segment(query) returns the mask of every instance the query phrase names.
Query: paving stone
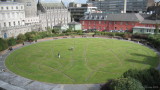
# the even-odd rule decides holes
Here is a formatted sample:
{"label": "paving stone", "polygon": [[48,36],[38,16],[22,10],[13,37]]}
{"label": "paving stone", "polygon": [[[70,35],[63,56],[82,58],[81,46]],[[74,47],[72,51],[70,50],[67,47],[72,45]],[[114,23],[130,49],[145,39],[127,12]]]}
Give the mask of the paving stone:
{"label": "paving stone", "polygon": [[7,90],[25,90],[25,89],[15,86],[8,84],[1,86],[3,88]]}
{"label": "paving stone", "polygon": [[52,85],[54,86],[50,85],[47,85],[47,84],[35,81],[36,82],[31,83],[24,87],[26,90],[50,90],[54,87],[56,86]]}
{"label": "paving stone", "polygon": [[5,82],[9,82],[10,80],[11,79],[17,76],[15,75],[14,75],[8,72],[2,72],[4,73],[0,73],[0,80],[4,81]]}
{"label": "paving stone", "polygon": [[0,87],[6,85],[7,85],[7,83],[0,80]]}
{"label": "paving stone", "polygon": [[57,86],[51,89],[52,90],[64,90],[64,85],[57,85]]}
{"label": "paving stone", "polygon": [[29,84],[27,83],[29,83],[33,80],[28,79],[18,76],[9,80],[9,84],[10,84],[20,87],[25,88],[23,87]]}

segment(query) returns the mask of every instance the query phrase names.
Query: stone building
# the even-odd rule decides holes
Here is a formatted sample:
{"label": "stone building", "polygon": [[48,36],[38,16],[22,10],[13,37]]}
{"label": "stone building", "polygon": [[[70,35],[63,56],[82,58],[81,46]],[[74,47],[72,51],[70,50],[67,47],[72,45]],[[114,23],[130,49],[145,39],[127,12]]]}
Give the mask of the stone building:
{"label": "stone building", "polygon": [[[103,31],[114,32],[125,32],[127,31],[132,32],[133,28],[135,27],[139,27],[143,28],[146,27],[153,28],[157,25],[155,24],[160,24],[160,20],[155,20],[147,18],[149,17],[148,15],[144,15],[137,13],[122,13],[114,14],[98,13],[92,13],[92,14],[84,16],[80,21],[82,25],[82,29],[93,30]],[[150,33],[150,30],[147,32]]]}
{"label": "stone building", "polygon": [[24,9],[26,13],[25,14],[25,24],[27,25],[32,24],[39,23],[39,17],[37,15],[37,0],[13,0],[16,2],[24,4]]}
{"label": "stone building", "polygon": [[[0,27],[1,37],[7,38],[8,37],[7,34],[9,34],[4,31],[8,30],[8,28],[14,28],[20,26],[24,26],[25,24],[24,19],[25,21],[25,16],[24,5],[20,3],[14,2],[0,2]],[[20,33],[15,31],[14,31],[14,33]],[[11,34],[11,32],[9,33],[10,34]],[[14,35],[13,36],[14,38]]]}
{"label": "stone building", "polygon": [[49,28],[53,29],[54,26],[60,23],[65,24],[69,23],[70,22],[71,22],[70,12],[68,10],[63,3],[64,2],[56,3],[47,3],[41,2],[39,1],[37,5],[39,20],[40,18],[40,22],[42,26],[42,30],[47,30],[45,29]]}
{"label": "stone building", "polygon": [[[34,13],[28,13],[26,9],[31,10],[32,10],[33,6],[32,8],[28,7],[24,7],[27,5],[23,2],[20,1],[28,1],[26,0],[14,0],[16,1],[10,0],[1,0],[0,3],[0,37],[4,38],[13,37],[17,37],[17,35],[22,34],[20,33],[25,34],[26,32],[30,32],[33,31],[38,30],[40,29],[39,20],[39,19],[36,13],[35,14],[37,8],[36,8],[37,6],[33,4],[35,7]],[[14,2],[17,1],[19,2]],[[32,1],[31,4],[32,6]],[[35,3],[34,1],[33,3]],[[20,2],[22,3],[19,3]]]}

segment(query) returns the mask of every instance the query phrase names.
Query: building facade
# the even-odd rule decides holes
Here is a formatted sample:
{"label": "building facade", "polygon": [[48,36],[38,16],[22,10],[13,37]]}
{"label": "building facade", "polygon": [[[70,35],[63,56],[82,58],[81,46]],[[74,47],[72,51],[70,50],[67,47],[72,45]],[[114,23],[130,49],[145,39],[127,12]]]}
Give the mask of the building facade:
{"label": "building facade", "polygon": [[[0,37],[5,38],[13,37],[17,37],[20,34],[25,34],[27,32],[38,30],[40,29],[39,20],[38,16],[35,16],[36,15],[35,12],[31,15],[27,17],[26,16],[27,14],[25,13],[28,13],[25,8],[25,3],[21,2],[22,3],[18,3],[21,1],[19,0],[19,2],[15,2],[12,0],[7,0],[5,1],[0,1]],[[33,18],[34,17],[34,20]]]}
{"label": "building facade", "polygon": [[80,23],[73,21],[69,23],[68,24],[70,30],[75,30],[73,31],[78,30],[82,30],[82,26],[81,23]]}
{"label": "building facade", "polygon": [[[89,0],[86,2],[91,3],[100,10],[102,10],[103,12],[110,13],[114,13],[112,12],[118,13],[122,12],[124,8],[124,0]],[[154,0],[127,0],[127,7],[126,11],[129,12],[146,12],[148,7],[150,6],[154,6],[155,3]]]}
{"label": "building facade", "polygon": [[85,15],[91,13],[95,13],[97,11],[97,7],[93,7],[92,5],[86,4],[77,4],[72,2],[72,4],[71,2],[68,9],[71,13],[71,18],[75,20],[73,21],[75,21],[79,22],[80,18],[81,18]]}
{"label": "building facade", "polygon": [[[25,24],[25,16],[24,5],[20,3],[14,2],[0,2],[0,30],[1,34],[0,36],[4,38],[11,37],[13,36],[14,37],[16,36],[15,33],[19,34],[21,31],[19,31],[21,29],[17,29],[19,30],[17,31],[15,31],[15,29],[12,31],[8,33],[8,30],[19,27],[20,26],[24,26]],[[23,30],[22,29],[22,33],[25,32],[29,31],[27,30],[28,31]]]}
{"label": "building facade", "polygon": [[132,31],[135,26],[144,27],[155,27],[156,24],[160,24],[160,20],[154,20],[146,19],[148,18],[144,16],[146,15],[142,15],[138,13],[133,13],[123,14],[119,13],[121,14],[113,14],[97,13],[92,13],[94,14],[87,15],[83,17],[80,21],[82,25],[82,29],[92,30],[105,31],[121,31],[123,32],[128,31]]}
{"label": "building facade", "polygon": [[22,3],[24,5],[24,9],[26,13],[25,14],[25,23],[26,25],[30,25],[33,24],[31,25],[39,23],[39,17],[37,15],[37,0],[14,0],[15,2]]}
{"label": "building facade", "polygon": [[133,29],[133,34],[155,34],[155,27],[141,27],[135,26]]}
{"label": "building facade", "polygon": [[58,3],[44,3],[38,2],[37,9],[38,7],[38,15],[40,20],[41,26],[42,24],[42,29],[45,30],[48,28],[54,29],[53,28],[54,26],[60,23],[65,24],[69,23],[70,22],[71,22],[70,12],[68,10],[63,3],[64,2]]}

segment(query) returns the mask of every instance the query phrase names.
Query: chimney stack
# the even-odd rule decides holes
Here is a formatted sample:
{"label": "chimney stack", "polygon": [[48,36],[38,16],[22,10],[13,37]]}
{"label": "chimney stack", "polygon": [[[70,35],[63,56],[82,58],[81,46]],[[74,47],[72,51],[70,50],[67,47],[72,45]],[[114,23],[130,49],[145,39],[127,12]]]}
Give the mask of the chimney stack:
{"label": "chimney stack", "polygon": [[126,13],[127,4],[127,0],[124,0],[124,12],[122,13]]}

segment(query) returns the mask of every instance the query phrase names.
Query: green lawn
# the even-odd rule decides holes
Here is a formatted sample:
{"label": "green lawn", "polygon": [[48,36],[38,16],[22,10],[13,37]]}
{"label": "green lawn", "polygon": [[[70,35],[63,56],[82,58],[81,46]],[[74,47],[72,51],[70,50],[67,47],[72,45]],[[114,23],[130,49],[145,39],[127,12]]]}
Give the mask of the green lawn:
{"label": "green lawn", "polygon": [[[159,61],[158,57],[156,53],[150,49],[141,45],[131,42],[117,40],[97,38],[76,38],[74,39],[62,39],[51,41],[42,42],[35,44],[30,45],[15,51],[8,56],[6,61],[6,65],[10,70],[19,75],[35,80],[52,83],[71,84],[81,84],[98,83],[102,83],[106,82],[106,80],[119,77],[127,70],[132,68],[143,69],[151,67],[155,67],[158,65]],[[62,58],[58,58],[58,53],[60,53],[61,57]],[[73,47],[74,49],[72,50],[68,50]]]}

